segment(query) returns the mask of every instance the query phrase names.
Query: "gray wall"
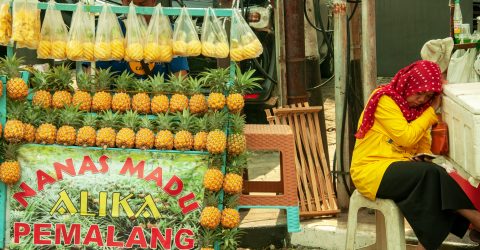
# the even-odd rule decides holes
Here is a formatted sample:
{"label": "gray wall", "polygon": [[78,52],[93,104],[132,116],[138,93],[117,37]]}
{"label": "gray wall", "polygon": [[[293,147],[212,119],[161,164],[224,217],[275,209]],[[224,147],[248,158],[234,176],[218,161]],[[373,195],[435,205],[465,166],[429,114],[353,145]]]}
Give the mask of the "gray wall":
{"label": "gray wall", "polygon": [[[432,39],[437,39],[449,37],[449,0],[376,0],[376,11],[377,25],[376,29],[377,41],[377,64],[378,76],[393,76],[398,70],[416,60],[421,59],[420,55],[420,51],[424,43]],[[472,21],[473,17],[472,12],[473,7],[472,0],[461,0],[463,23],[469,23],[472,30]]]}

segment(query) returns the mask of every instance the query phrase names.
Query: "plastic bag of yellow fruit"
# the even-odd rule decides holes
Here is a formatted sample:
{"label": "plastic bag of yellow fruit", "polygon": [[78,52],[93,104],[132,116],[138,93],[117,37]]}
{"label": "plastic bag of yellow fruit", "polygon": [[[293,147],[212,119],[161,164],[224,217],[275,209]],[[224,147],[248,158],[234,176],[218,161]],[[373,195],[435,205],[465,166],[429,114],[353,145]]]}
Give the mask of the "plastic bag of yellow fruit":
{"label": "plastic bag of yellow fruit", "polygon": [[94,61],[95,28],[95,18],[93,13],[86,12],[84,8],[84,4],[79,0],[76,7],[77,8],[73,15],[72,22],[71,22],[66,51],[67,58],[73,61]]}
{"label": "plastic bag of yellow fruit", "polygon": [[5,46],[10,44],[12,33],[12,17],[10,11],[10,0],[1,0],[0,3],[0,45],[1,45]]}
{"label": "plastic bag of yellow fruit", "polygon": [[38,2],[37,0],[13,0],[13,6],[12,35],[12,39],[17,42],[17,48],[24,48],[35,49],[37,48],[40,36],[40,10],[37,8]]}
{"label": "plastic bag of yellow fruit", "polygon": [[144,57],[144,36],[146,32],[145,27],[147,23],[143,23],[141,19],[137,15],[135,6],[132,1],[129,6],[129,11],[126,22],[126,40],[125,61],[141,61]]}
{"label": "plastic bag of yellow fruit", "polygon": [[55,9],[55,0],[49,0],[48,6],[43,22],[41,30],[40,40],[37,49],[37,58],[45,58],[58,59],[62,60],[66,58],[66,48],[68,37],[68,31],[66,26],[64,22],[60,11]]}
{"label": "plastic bag of yellow fruit", "polygon": [[195,27],[186,7],[183,7],[181,11],[180,15],[175,22],[173,37],[173,51],[174,55],[185,56],[197,56],[201,54],[202,50],[202,46],[197,33]]}
{"label": "plastic bag of yellow fruit", "polygon": [[230,57],[232,61],[241,61],[247,59],[252,59],[257,57],[263,53],[263,47],[259,40],[256,36],[243,17],[238,9],[234,9],[232,15],[232,19],[230,41]]}
{"label": "plastic bag of yellow fruit", "polygon": [[203,22],[202,27],[201,41],[202,45],[202,55],[209,57],[220,58],[224,58],[228,57],[229,53],[229,49],[228,38],[225,30],[222,26],[219,19],[216,16],[212,8],[208,8],[206,11]]}
{"label": "plastic bag of yellow fruit", "polygon": [[169,18],[163,14],[163,10],[161,4],[158,4],[155,8],[151,19],[148,26],[146,40],[144,50],[144,60],[147,62],[169,62],[173,59],[172,37],[172,33],[173,33]]}
{"label": "plastic bag of yellow fruit", "polygon": [[115,15],[112,11],[108,17],[109,19],[109,28],[111,32],[111,38],[110,42],[111,48],[111,58],[112,60],[116,60],[118,61],[123,59],[125,55],[125,39],[118,19],[116,15]]}
{"label": "plastic bag of yellow fruit", "polygon": [[111,42],[112,34],[111,27],[110,29],[111,23],[111,14],[113,14],[111,8],[108,4],[104,4],[98,22],[96,33],[95,45],[94,50],[94,56],[95,60],[99,60],[104,61],[111,60],[112,50]]}

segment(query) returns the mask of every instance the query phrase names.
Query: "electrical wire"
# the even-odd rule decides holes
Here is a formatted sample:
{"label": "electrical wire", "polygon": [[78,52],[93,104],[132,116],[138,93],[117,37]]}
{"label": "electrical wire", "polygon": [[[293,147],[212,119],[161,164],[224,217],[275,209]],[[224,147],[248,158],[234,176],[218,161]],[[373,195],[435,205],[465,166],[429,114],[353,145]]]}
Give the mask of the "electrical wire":
{"label": "electrical wire", "polygon": [[[312,27],[316,30],[321,32],[325,31],[323,29],[318,27],[314,24],[313,23],[308,15],[307,10],[307,0],[304,0],[304,12],[305,18],[310,25]],[[334,30],[328,30],[325,32],[334,32]]]}
{"label": "electrical wire", "polygon": [[354,15],[357,9],[358,5],[359,2],[355,2],[354,8],[353,9],[347,20],[348,23]]}

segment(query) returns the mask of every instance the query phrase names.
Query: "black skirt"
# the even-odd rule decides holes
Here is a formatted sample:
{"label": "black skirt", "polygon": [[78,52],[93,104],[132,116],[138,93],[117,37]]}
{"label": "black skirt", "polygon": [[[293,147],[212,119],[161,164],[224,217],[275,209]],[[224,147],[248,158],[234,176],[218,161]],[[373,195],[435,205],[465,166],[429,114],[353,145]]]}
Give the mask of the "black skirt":
{"label": "black skirt", "polygon": [[472,203],[460,187],[449,175],[445,169],[433,163],[421,162],[402,161],[392,163],[387,169],[383,177],[377,193],[378,198],[390,199],[394,200],[408,222],[411,226],[419,241],[428,250],[434,250],[439,248],[449,233],[451,233],[461,238],[465,235],[470,223],[468,220],[455,211],[459,209],[475,209]]}

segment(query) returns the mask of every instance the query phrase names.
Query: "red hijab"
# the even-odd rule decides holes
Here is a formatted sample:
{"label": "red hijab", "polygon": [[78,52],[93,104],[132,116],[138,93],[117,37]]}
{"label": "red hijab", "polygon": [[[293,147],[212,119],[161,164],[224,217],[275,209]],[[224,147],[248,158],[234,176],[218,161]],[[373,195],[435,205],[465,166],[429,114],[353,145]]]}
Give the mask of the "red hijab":
{"label": "red hijab", "polygon": [[372,95],[365,108],[362,123],[354,137],[360,139],[364,137],[365,135],[374,124],[374,115],[380,99],[384,94],[392,98],[402,111],[403,115],[408,122],[415,120],[418,117],[430,106],[433,98],[429,101],[422,105],[417,107],[409,107],[406,100],[408,96],[421,92],[433,91],[437,95],[442,92],[441,70],[437,64],[433,62],[425,60],[420,60],[400,70],[394,77],[390,83],[379,87],[379,90]]}

